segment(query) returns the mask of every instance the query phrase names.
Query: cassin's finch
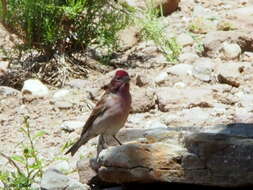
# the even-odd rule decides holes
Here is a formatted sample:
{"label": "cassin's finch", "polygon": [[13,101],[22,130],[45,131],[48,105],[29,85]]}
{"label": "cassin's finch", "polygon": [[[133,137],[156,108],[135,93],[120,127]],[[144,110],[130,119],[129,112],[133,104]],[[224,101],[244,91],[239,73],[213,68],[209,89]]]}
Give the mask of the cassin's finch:
{"label": "cassin's finch", "polygon": [[111,135],[120,143],[115,136],[118,131],[123,127],[128,117],[130,109],[131,103],[131,95],[129,91],[129,84],[130,78],[127,72],[123,70],[118,70],[115,75],[111,81],[106,87],[106,91],[105,93],[95,107],[92,112],[85,124],[82,131],[81,135],[79,139],[65,154],[71,153],[72,157],[76,153],[79,148],[86,143],[91,139],[99,135],[102,137],[98,140],[104,143],[103,135]]}

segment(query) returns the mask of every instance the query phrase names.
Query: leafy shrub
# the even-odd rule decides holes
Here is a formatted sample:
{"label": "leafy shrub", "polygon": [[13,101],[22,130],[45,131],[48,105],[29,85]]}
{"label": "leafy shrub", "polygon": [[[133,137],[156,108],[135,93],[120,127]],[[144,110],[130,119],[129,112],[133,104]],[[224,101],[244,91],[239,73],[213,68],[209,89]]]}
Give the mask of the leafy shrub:
{"label": "leafy shrub", "polygon": [[[66,53],[70,53],[74,51],[85,49],[88,45],[95,44],[98,46],[104,46],[110,49],[117,48],[117,32],[125,27],[128,22],[128,18],[126,14],[120,10],[122,6],[108,0],[39,0],[8,0],[7,5],[7,13],[4,19],[7,26],[21,36],[26,45],[37,48],[51,54],[55,52]],[[4,10],[3,7],[3,0],[0,6],[0,15],[3,15]]]}
{"label": "leafy shrub", "polygon": [[[150,5],[147,10],[142,12],[142,16],[141,17],[137,15],[135,16],[136,24],[141,28],[141,32],[142,36],[146,39],[151,40],[156,44],[161,51],[166,57],[168,61],[172,62],[176,62],[181,52],[181,48],[179,44],[177,44],[176,40],[173,36],[173,38],[168,38],[164,30],[166,27],[158,16],[163,16],[162,14],[162,10],[158,9],[152,8],[154,6]],[[152,5],[152,0],[151,3]]]}

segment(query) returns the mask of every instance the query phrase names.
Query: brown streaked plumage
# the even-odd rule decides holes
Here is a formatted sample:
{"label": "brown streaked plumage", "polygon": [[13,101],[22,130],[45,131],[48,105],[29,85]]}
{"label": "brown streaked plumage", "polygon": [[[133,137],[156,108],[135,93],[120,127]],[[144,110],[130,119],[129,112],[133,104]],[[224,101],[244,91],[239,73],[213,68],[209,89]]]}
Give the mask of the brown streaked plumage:
{"label": "brown streaked plumage", "polygon": [[91,139],[99,135],[103,136],[104,135],[111,135],[115,138],[116,133],[123,127],[126,121],[129,114],[131,103],[131,96],[129,90],[129,82],[130,78],[127,72],[123,70],[118,70],[108,86],[107,86],[106,91],[100,100],[96,105],[84,126],[81,135],[79,139],[65,154],[71,153],[72,157],[76,153],[79,148],[86,143]]}

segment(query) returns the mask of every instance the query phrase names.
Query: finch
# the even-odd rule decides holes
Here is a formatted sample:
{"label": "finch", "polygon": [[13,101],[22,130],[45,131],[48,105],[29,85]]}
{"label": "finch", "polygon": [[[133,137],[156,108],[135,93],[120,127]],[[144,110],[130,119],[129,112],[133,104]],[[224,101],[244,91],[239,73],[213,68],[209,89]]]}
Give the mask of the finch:
{"label": "finch", "polygon": [[103,140],[103,135],[110,135],[120,144],[121,144],[115,136],[118,131],[123,127],[128,117],[130,111],[131,103],[131,95],[129,90],[130,86],[129,82],[130,80],[129,74],[123,70],[118,70],[115,74],[110,83],[106,86],[106,90],[104,94],[100,100],[96,105],[84,126],[81,135],[79,139],[65,154],[71,153],[72,157],[76,153],[79,148],[86,143],[91,139],[99,135],[100,135],[102,142]]}

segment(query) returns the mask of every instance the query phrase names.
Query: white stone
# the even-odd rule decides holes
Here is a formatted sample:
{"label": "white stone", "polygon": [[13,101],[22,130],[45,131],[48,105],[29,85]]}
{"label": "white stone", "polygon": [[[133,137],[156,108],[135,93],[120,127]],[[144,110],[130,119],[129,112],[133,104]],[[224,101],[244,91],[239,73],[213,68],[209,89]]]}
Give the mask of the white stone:
{"label": "white stone", "polygon": [[159,74],[158,75],[155,79],[155,83],[158,84],[164,83],[165,81],[169,79],[169,76],[167,72],[162,72]]}
{"label": "white stone", "polygon": [[186,84],[182,82],[178,82],[174,84],[174,87],[179,88],[185,88],[186,86]]}
{"label": "white stone", "polygon": [[194,41],[193,39],[189,34],[183,33],[184,34],[180,34],[177,38],[176,40],[178,44],[182,46],[182,47],[186,46],[193,45]]}
{"label": "white stone", "polygon": [[60,125],[60,129],[70,132],[72,132],[79,128],[82,128],[84,126],[84,122],[80,121],[78,121],[72,120],[74,121],[67,121],[63,122],[61,126]]}
{"label": "white stone", "polygon": [[177,64],[167,69],[167,72],[175,75],[192,75],[193,66],[189,64]]}
{"label": "white stone", "polygon": [[23,94],[30,94],[37,97],[45,97],[49,95],[49,91],[47,87],[48,86],[46,86],[40,81],[36,79],[29,79],[25,81],[22,90],[21,90]]}
{"label": "white stone", "polygon": [[222,49],[224,54],[224,57],[227,59],[234,59],[239,57],[241,53],[242,50],[241,49],[239,45],[234,43],[235,44],[230,44],[226,42],[224,42],[223,45]]}
{"label": "white stone", "polygon": [[61,89],[57,91],[56,91],[53,96],[54,99],[61,99],[67,96],[70,92],[69,90],[65,89]]}

